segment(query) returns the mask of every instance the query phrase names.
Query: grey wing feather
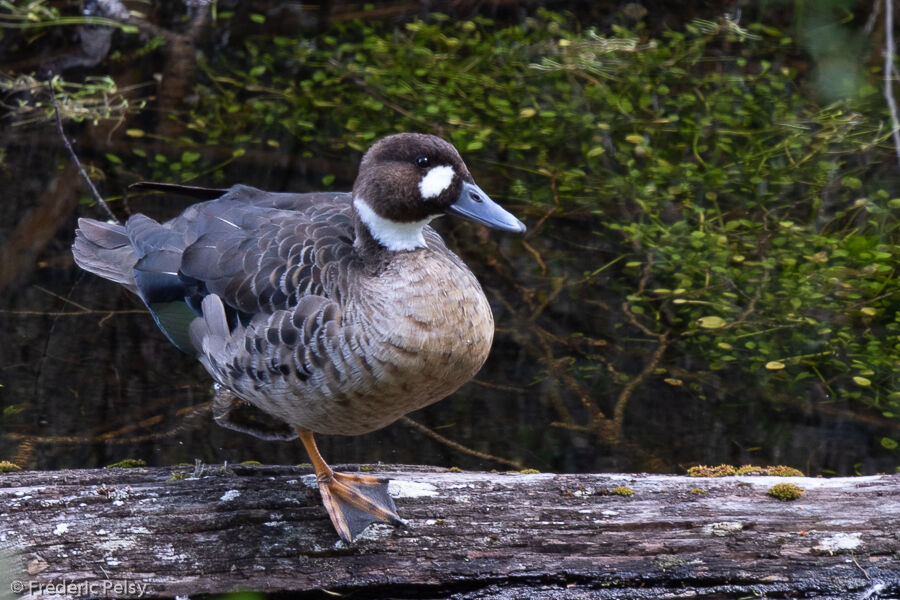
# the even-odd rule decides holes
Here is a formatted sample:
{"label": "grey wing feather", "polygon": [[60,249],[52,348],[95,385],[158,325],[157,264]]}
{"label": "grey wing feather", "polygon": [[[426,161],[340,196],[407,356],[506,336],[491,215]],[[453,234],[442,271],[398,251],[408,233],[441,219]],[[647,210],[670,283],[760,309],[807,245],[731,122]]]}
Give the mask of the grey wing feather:
{"label": "grey wing feather", "polygon": [[244,313],[270,312],[294,306],[304,295],[341,296],[339,270],[332,266],[339,262],[345,263],[353,259],[353,234],[349,215],[350,205],[346,195],[334,195],[330,203],[318,197],[315,203],[307,195],[269,194],[245,204],[226,198],[200,205],[194,228],[199,237],[184,250],[181,262],[181,273],[187,277],[203,281],[208,291],[221,296],[226,304]]}

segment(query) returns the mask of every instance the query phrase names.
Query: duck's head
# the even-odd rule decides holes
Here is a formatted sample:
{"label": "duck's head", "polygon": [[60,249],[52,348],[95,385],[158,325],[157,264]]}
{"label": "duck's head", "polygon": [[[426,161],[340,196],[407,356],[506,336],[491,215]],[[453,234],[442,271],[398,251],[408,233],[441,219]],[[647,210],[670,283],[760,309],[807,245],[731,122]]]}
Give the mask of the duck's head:
{"label": "duck's head", "polygon": [[389,250],[411,250],[426,246],[422,230],[433,218],[446,214],[456,215],[496,229],[521,233],[525,231],[525,225],[510,213],[491,200],[476,184],[455,147],[442,139],[433,135],[410,133],[401,133],[384,138],[374,144],[364,155],[353,190],[353,203],[360,221],[376,241]]}

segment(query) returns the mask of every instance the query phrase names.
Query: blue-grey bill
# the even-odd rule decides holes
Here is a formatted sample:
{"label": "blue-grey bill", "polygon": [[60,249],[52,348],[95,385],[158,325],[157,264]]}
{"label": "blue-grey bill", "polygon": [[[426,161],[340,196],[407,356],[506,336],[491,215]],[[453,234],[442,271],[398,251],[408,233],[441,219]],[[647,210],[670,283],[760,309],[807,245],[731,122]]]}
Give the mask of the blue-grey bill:
{"label": "blue-grey bill", "polygon": [[521,233],[526,230],[526,226],[512,214],[493,201],[474,183],[463,182],[461,192],[456,202],[447,208],[446,212],[496,229]]}

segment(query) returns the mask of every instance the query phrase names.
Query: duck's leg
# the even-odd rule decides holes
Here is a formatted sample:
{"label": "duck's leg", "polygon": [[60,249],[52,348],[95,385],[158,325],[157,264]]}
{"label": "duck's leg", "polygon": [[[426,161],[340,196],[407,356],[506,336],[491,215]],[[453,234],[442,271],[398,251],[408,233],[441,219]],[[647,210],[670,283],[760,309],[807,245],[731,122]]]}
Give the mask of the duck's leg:
{"label": "duck's leg", "polygon": [[292,428],[282,421],[274,421],[272,417],[264,421],[267,415],[254,407],[217,383],[213,386],[215,393],[212,402],[212,410],[213,418],[217,424],[226,428],[248,434],[263,440],[280,441],[287,441],[296,439],[298,435]]}
{"label": "duck's leg", "polygon": [[346,542],[350,542],[370,524],[380,521],[403,527],[406,523],[399,518],[392,498],[388,493],[388,480],[370,475],[335,473],[324,460],[318,450],[312,432],[298,428],[294,428],[308,453],[316,473],[317,483],[327,512],[340,537]]}

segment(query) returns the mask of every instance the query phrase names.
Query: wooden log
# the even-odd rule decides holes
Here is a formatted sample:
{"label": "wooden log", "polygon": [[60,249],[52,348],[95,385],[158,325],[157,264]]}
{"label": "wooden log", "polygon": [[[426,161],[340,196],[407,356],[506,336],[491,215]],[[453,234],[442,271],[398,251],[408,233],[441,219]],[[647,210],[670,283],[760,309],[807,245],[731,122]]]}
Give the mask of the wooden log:
{"label": "wooden log", "polygon": [[[17,553],[0,572],[4,587],[29,598],[43,595],[166,598],[247,590],[275,593],[323,590],[365,598],[393,596],[466,599],[485,598],[736,598],[741,596],[775,598],[900,598],[900,475],[847,478],[753,477],[694,478],[662,475],[477,473],[408,466],[381,466],[374,472],[392,479],[391,491],[408,528],[373,525],[350,546],[339,541],[324,512],[309,468],[277,466],[206,466],[200,478],[188,477],[190,468],[93,469],[52,472],[19,472],[0,475],[0,543]],[[777,483],[794,483],[805,491],[798,500],[785,502],[766,494]],[[623,486],[634,490],[629,497],[612,492]]]}

